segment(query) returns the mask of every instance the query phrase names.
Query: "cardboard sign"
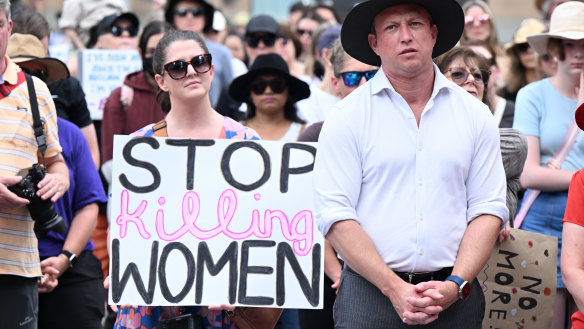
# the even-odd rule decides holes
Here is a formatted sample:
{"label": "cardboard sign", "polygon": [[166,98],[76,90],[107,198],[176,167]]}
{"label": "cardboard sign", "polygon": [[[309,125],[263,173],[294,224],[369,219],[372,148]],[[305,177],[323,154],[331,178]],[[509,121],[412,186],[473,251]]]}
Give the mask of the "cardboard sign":
{"label": "cardboard sign", "polygon": [[110,304],[155,305],[209,305],[226,304],[297,308],[322,308],[322,294],[324,259],[324,240],[314,223],[312,181],[312,171],[316,149],[313,144],[266,141],[218,140],[197,140],[145,137],[115,136],[114,141],[112,205],[110,216]]}
{"label": "cardboard sign", "polygon": [[511,236],[502,243],[495,246],[487,263],[477,277],[485,294],[486,307],[483,323],[483,329],[513,329],[549,329],[551,325],[557,282],[556,270],[557,266],[557,238],[552,236],[544,235],[517,229],[511,229]]}
{"label": "cardboard sign", "polygon": [[124,78],[128,74],[142,69],[142,62],[137,50],[115,50],[87,49],[78,52],[78,77],[86,95],[86,100],[91,116],[93,120],[101,120],[103,117],[103,109],[106,101],[112,91],[123,84]]}

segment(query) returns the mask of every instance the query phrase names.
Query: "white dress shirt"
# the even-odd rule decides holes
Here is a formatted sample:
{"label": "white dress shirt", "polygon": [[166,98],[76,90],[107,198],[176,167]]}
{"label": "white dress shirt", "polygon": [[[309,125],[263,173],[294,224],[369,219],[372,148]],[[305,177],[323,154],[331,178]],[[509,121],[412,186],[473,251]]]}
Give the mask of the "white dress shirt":
{"label": "white dress shirt", "polygon": [[488,107],[444,77],[434,65],[436,76],[431,97],[423,110],[419,127],[412,111],[404,99],[394,89],[383,71],[334,106],[321,131],[315,165],[316,218],[319,229],[325,235],[335,222],[350,219],[356,220],[370,237],[384,261],[395,271],[412,272],[433,271],[454,265],[460,243],[468,223],[479,215],[490,214],[501,218],[503,225],[509,218],[505,202],[506,180],[501,158],[498,128]]}

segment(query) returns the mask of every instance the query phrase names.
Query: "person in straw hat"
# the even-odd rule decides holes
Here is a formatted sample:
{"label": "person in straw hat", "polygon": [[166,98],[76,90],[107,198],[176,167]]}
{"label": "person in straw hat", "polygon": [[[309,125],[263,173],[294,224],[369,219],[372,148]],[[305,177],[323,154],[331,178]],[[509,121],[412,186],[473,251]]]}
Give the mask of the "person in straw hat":
{"label": "person in straw hat", "polygon": [[[584,136],[571,127],[577,105],[577,89],[584,87],[581,82],[584,69],[584,2],[570,1],[556,7],[551,17],[549,32],[528,36],[527,40],[530,46],[539,54],[551,54],[557,61],[557,70],[554,76],[530,84],[519,90],[516,102],[514,128],[526,135],[528,146],[528,155],[520,181],[523,187],[529,189],[526,193],[517,217],[524,218],[522,229],[535,232],[558,236],[558,254],[561,255],[562,239],[561,240],[562,220],[568,196],[568,188],[574,172],[584,167]],[[565,320],[573,305],[572,300],[562,279],[558,257],[557,276],[557,289],[552,328],[566,328]],[[535,199],[532,190],[542,191]],[[575,142],[570,142],[568,136],[576,136]]]}
{"label": "person in straw hat", "polygon": [[488,107],[444,76],[431,61],[457,44],[464,27],[464,13],[455,0],[368,0],[354,7],[346,17],[341,32],[342,45],[349,55],[362,62],[381,67],[376,75],[334,106],[321,131],[315,163],[315,208],[317,225],[345,262],[334,308],[335,328],[409,328],[413,325],[423,325],[427,328],[481,328],[485,304],[483,292],[475,277],[487,261],[501,228],[507,223],[509,213],[505,203],[505,175],[501,158],[498,128]]}
{"label": "person in straw hat", "polygon": [[[572,295],[578,308],[578,310],[571,317],[573,329],[584,329],[584,284],[584,255],[581,244],[584,239],[584,201],[584,169],[575,173],[570,183],[568,199],[564,216],[562,237],[563,241],[563,251],[561,257],[561,267],[562,277],[567,288]],[[578,126],[581,130],[584,130],[584,88],[580,88],[578,102],[580,104],[575,115],[575,119]],[[584,77],[582,77],[580,82],[584,84]]]}
{"label": "person in straw hat", "polygon": [[538,57],[534,50],[529,45],[527,41],[527,36],[533,35],[544,32],[546,29],[545,25],[538,20],[533,18],[529,18],[522,22],[521,26],[517,30],[514,35],[512,41],[505,45],[505,50],[510,59],[509,73],[505,77],[505,85],[502,89],[501,92],[505,98],[511,101],[515,101],[518,91],[527,84],[533,82],[540,80],[541,75],[538,71]]}

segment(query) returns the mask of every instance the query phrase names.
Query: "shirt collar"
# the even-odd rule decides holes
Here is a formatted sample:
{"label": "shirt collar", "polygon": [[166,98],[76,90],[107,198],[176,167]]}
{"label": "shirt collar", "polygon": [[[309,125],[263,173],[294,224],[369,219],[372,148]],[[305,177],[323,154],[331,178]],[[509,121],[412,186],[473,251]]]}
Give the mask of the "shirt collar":
{"label": "shirt collar", "polygon": [[9,56],[5,56],[6,68],[4,73],[2,77],[4,81],[12,85],[14,85],[18,83],[18,76],[17,74],[20,69],[19,69],[18,65],[12,62],[8,57]]}
{"label": "shirt collar", "polygon": [[[392,93],[397,93],[389,80],[385,74],[381,66],[378,72],[371,80],[371,93],[376,94],[385,89],[388,89]],[[432,94],[431,99],[435,98],[442,90],[452,90],[454,87],[453,83],[444,76],[440,71],[437,66],[433,62],[434,73],[435,71],[435,76]]]}

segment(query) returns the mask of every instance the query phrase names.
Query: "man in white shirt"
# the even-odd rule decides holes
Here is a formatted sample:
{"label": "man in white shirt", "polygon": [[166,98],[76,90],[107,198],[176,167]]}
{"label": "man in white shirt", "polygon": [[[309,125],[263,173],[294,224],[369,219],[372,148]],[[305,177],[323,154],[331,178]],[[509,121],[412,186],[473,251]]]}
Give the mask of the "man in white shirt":
{"label": "man in white shirt", "polygon": [[432,62],[432,58],[444,53],[457,43],[464,26],[463,11],[454,0],[375,0],[369,0],[354,7],[345,20],[341,34],[343,46],[349,55],[364,63],[381,66],[380,72],[333,107],[320,135],[315,170],[316,213],[319,229],[346,262],[334,311],[336,328],[407,328],[411,325],[425,324],[425,328],[481,328],[484,311],[484,295],[475,277],[487,261],[501,227],[509,220],[505,202],[505,175],[501,159],[497,126],[488,107],[446,79]]}

